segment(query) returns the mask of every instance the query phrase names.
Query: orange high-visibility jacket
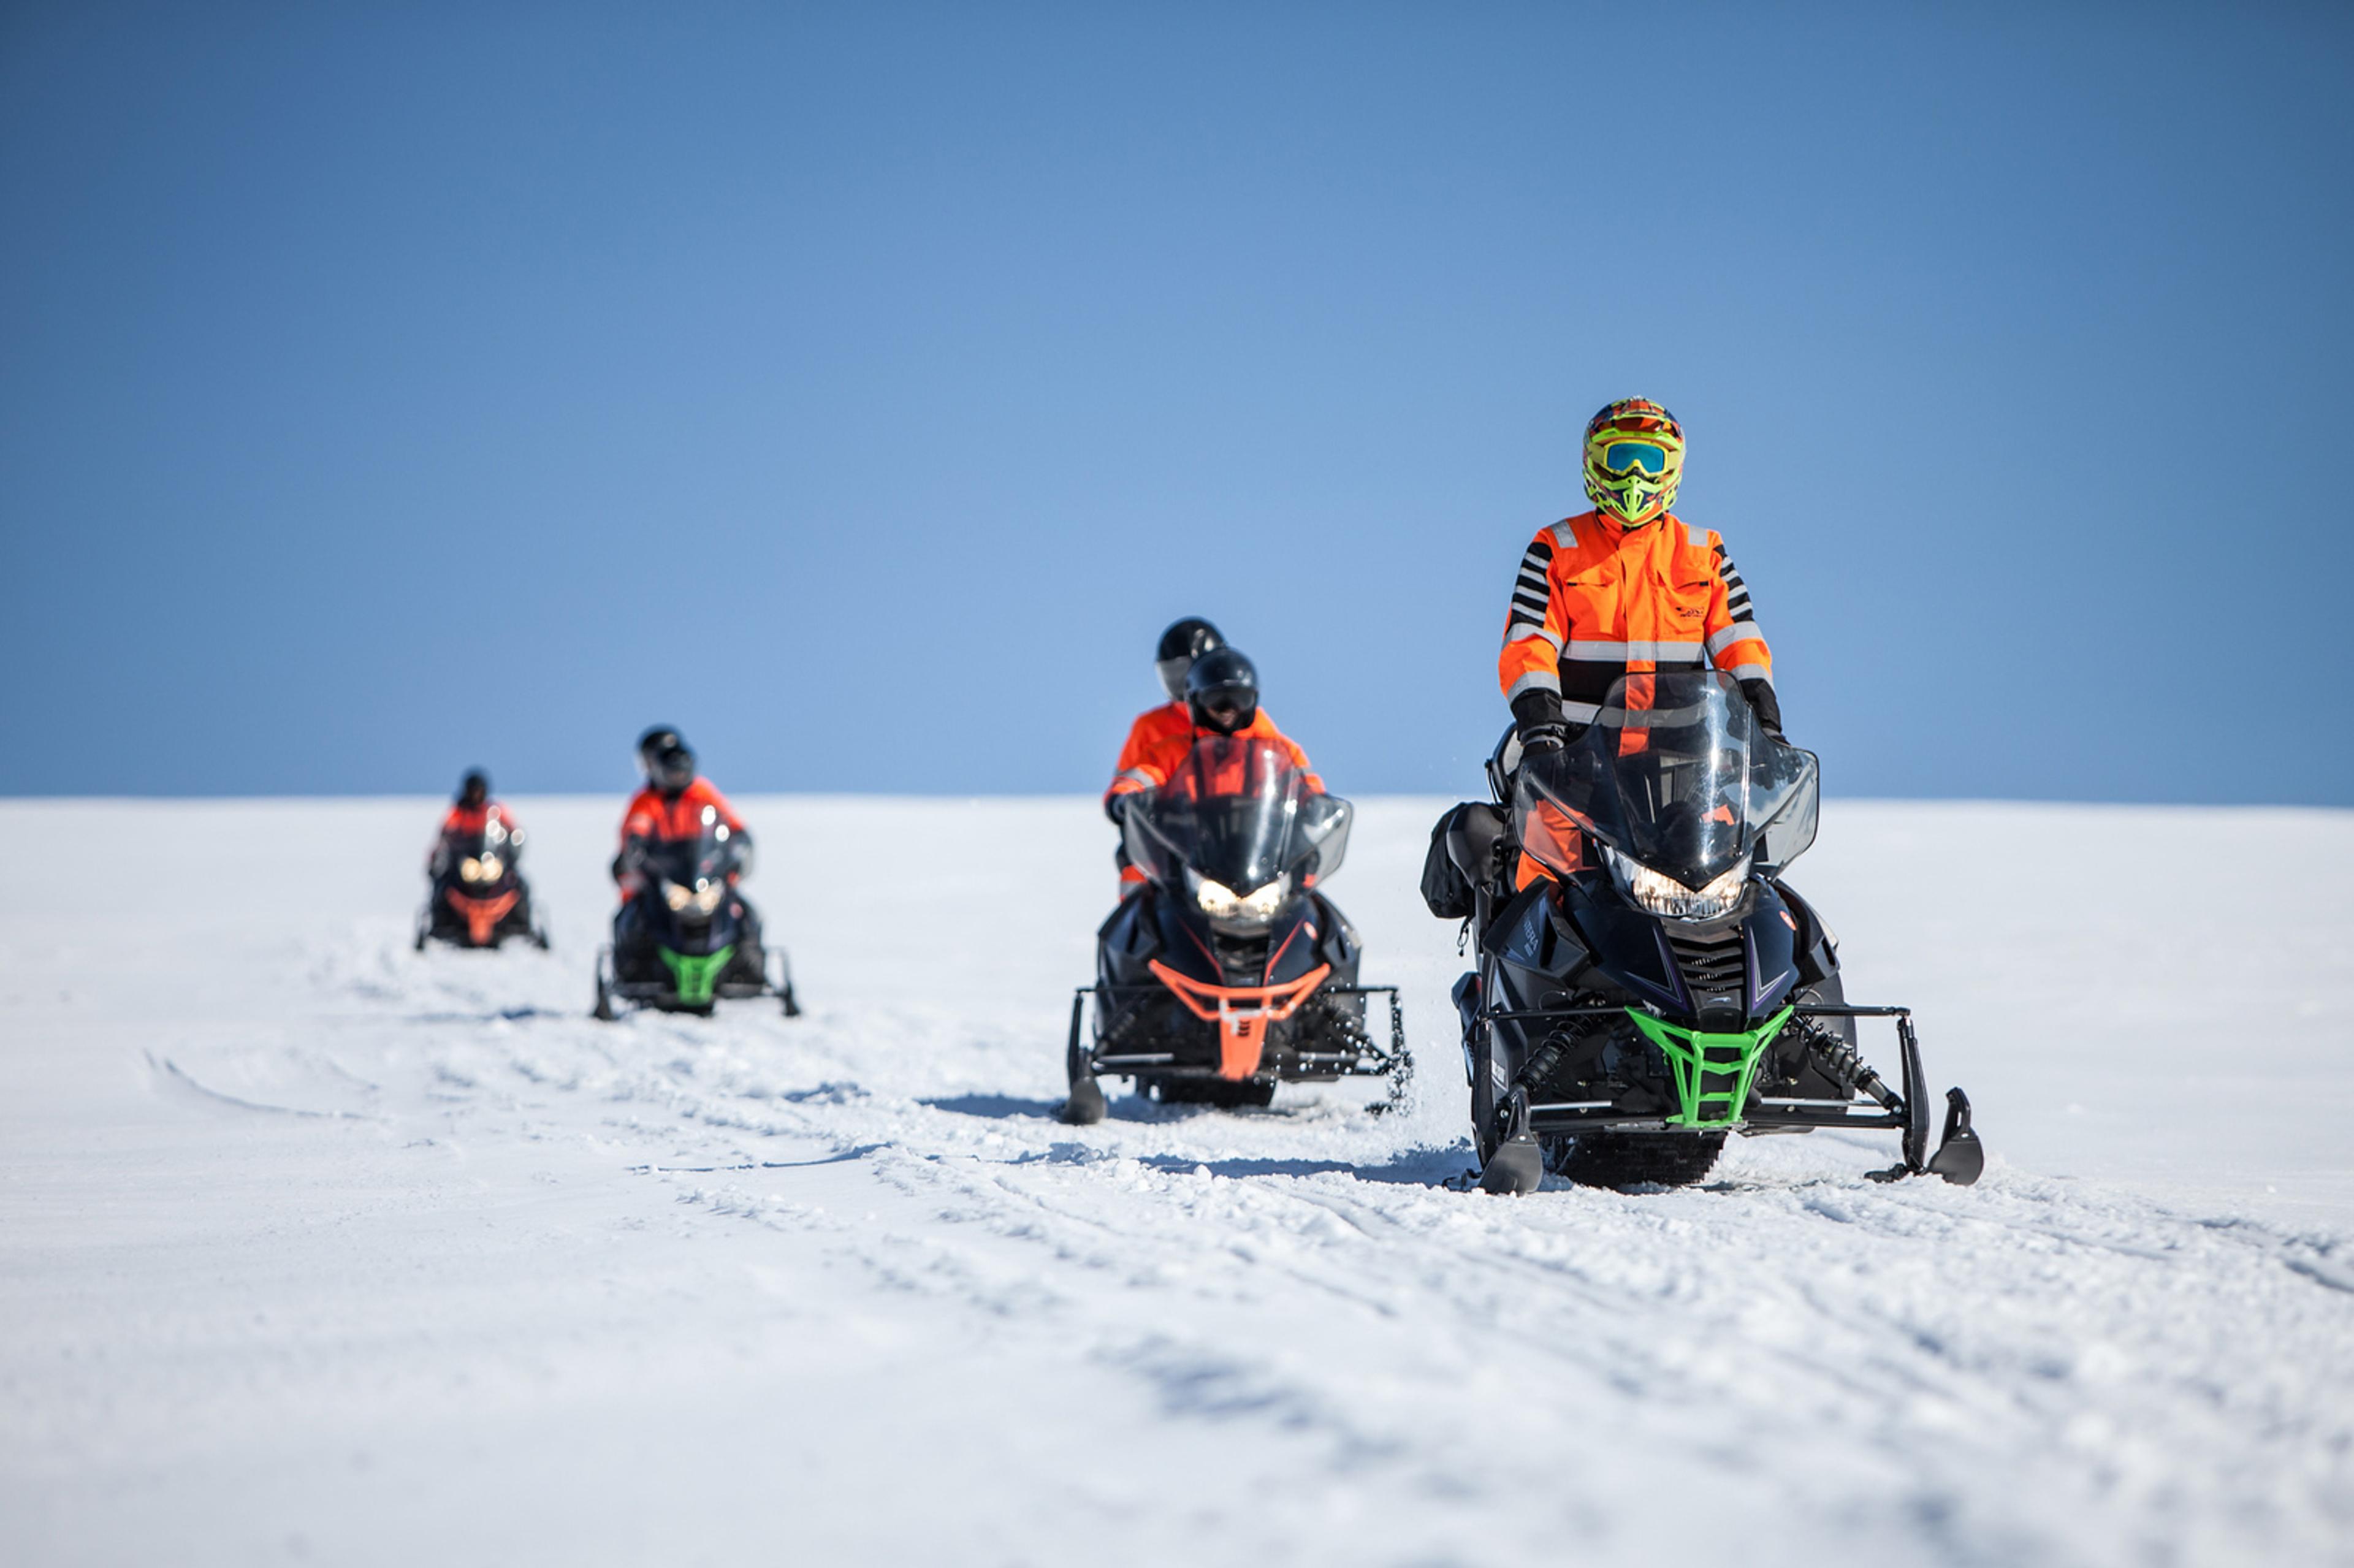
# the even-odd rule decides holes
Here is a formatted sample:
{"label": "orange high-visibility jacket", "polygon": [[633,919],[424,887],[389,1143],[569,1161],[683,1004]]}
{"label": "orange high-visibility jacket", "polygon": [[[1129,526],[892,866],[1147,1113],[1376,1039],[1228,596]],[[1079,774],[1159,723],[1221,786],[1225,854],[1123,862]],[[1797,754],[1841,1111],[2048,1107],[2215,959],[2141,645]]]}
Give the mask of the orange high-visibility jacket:
{"label": "orange high-visibility jacket", "polygon": [[1190,747],[1193,727],[1187,705],[1181,699],[1147,711],[1137,716],[1119,756],[1115,776],[1103,799],[1108,802],[1114,794],[1124,792],[1123,780],[1130,781],[1128,788],[1151,788],[1165,780],[1166,773],[1153,779],[1140,770],[1143,758],[1163,753],[1172,743],[1182,747]]}
{"label": "orange high-visibility jacket", "polygon": [[490,822],[496,820],[511,837],[521,836],[513,816],[501,804],[492,801],[480,808],[469,808],[461,804],[453,804],[445,816],[432,845],[429,849],[427,860],[428,873],[438,876],[444,869],[454,841],[471,842],[482,835]]}
{"label": "orange high-visibility jacket", "polygon": [[[642,787],[628,806],[620,835],[625,856],[631,842],[641,839],[658,844],[698,836],[703,829],[703,810],[712,808],[733,834],[745,834],[745,825],[721,793],[705,779],[698,775],[674,800],[667,800],[652,786]],[[634,897],[642,887],[642,878],[634,873],[620,870],[624,860],[617,858],[613,869],[624,903]]]}
{"label": "orange high-visibility jacket", "polygon": [[[1181,703],[1148,712],[1137,720],[1120,758],[1121,770],[1112,782],[1105,798],[1157,788],[1165,783],[1182,762],[1197,738],[1215,737],[1220,732],[1193,726],[1186,705]],[[1250,724],[1235,733],[1235,738],[1263,739],[1276,743],[1305,775],[1310,789],[1320,793],[1326,789],[1303,750],[1278,729],[1264,709],[1258,709]]]}
{"label": "orange high-visibility jacket", "polygon": [[667,800],[652,787],[642,788],[629,804],[620,834],[624,845],[636,837],[662,843],[698,836],[703,827],[702,810],[711,806],[732,833],[744,833],[746,826],[723,796],[707,779],[698,775],[674,800]]}
{"label": "orange high-visibility jacket", "polygon": [[494,820],[511,834],[515,829],[515,821],[502,804],[493,801],[478,808],[470,808],[461,804],[453,804],[443,820],[440,835],[445,838],[456,835],[476,835],[484,832],[489,822]]}
{"label": "orange high-visibility jacket", "polygon": [[1537,534],[1522,557],[1510,608],[1499,666],[1500,683],[1508,702],[1533,690],[1559,695],[1566,721],[1590,724],[1611,683],[1624,673],[1712,665],[1744,682],[1772,683],[1772,657],[1754,618],[1748,592],[1716,532],[1693,526],[1670,514],[1639,529],[1627,529],[1595,512],[1568,518]]}

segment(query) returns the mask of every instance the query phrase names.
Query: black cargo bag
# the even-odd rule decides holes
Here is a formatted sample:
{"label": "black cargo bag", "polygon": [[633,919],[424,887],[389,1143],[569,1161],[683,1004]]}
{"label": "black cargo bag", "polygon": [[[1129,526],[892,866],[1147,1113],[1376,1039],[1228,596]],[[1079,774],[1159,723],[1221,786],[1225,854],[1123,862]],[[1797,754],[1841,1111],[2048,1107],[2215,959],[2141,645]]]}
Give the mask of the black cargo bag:
{"label": "black cargo bag", "polygon": [[1442,919],[1461,920],[1474,914],[1474,888],[1498,874],[1498,847],[1508,836],[1509,825],[1502,810],[1489,802],[1466,802],[1450,809],[1435,823],[1421,878],[1421,893],[1431,914]]}

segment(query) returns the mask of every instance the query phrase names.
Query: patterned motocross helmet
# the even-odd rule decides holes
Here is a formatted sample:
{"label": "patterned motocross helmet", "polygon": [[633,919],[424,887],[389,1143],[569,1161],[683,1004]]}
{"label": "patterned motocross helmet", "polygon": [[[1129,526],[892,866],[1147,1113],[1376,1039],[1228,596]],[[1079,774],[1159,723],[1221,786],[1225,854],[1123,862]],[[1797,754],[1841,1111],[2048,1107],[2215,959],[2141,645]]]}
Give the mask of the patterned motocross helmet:
{"label": "patterned motocross helmet", "polygon": [[1596,414],[1586,428],[1584,456],[1584,487],[1597,509],[1630,527],[1643,526],[1666,514],[1677,496],[1684,454],[1684,442],[1680,425],[1663,407],[1642,397],[1613,401]]}

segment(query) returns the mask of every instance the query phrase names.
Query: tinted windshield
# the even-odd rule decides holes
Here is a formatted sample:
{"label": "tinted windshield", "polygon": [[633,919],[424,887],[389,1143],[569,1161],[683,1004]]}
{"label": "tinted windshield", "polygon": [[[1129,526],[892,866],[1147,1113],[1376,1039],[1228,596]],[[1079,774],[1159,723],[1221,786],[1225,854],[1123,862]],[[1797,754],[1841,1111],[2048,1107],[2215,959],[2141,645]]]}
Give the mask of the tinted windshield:
{"label": "tinted windshield", "polygon": [[656,875],[692,888],[702,882],[723,878],[737,868],[737,846],[726,824],[716,820],[716,812],[706,807],[699,835],[648,845],[646,865]]}
{"label": "tinted windshield", "polygon": [[1352,813],[1347,801],[1309,789],[1305,777],[1280,747],[1259,738],[1213,736],[1199,739],[1166,784],[1137,798],[1124,816],[1129,855],[1150,877],[1174,885],[1185,868],[1246,895],[1288,872],[1319,881],[1339,869]]}
{"label": "tinted windshield", "polygon": [[496,855],[506,864],[513,865],[519,857],[525,836],[520,829],[511,831],[495,816],[490,816],[479,831],[457,828],[445,829],[441,839],[454,855],[480,858],[485,854]]}
{"label": "tinted windshield", "polygon": [[1514,804],[1515,824],[1527,853],[1558,871],[1576,863],[1564,828],[1575,828],[1691,888],[1702,886],[1755,852],[1759,866],[1771,871],[1787,863],[1811,843],[1815,831],[1818,787],[1816,757],[1765,735],[1732,677],[1712,671],[1628,675],[1613,685],[1595,723],[1562,752],[1542,756],[1522,766]]}

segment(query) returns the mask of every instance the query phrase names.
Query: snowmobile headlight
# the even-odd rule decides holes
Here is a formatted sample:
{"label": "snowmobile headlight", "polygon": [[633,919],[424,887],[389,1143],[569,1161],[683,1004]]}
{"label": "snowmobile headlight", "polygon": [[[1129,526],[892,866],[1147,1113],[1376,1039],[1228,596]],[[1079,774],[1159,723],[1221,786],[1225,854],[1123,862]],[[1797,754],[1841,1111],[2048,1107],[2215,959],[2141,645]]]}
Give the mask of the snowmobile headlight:
{"label": "snowmobile headlight", "polygon": [[715,880],[700,884],[691,901],[695,908],[700,913],[707,916],[715,912],[725,894],[726,883]]}
{"label": "snowmobile headlight", "polygon": [[663,885],[663,895],[669,908],[674,912],[683,911],[695,900],[694,889],[673,882],[665,882]]}
{"label": "snowmobile headlight", "polygon": [[460,863],[458,868],[461,879],[470,884],[480,881],[480,862],[472,856],[463,858]]}
{"label": "snowmobile headlight", "polygon": [[1734,866],[1696,891],[1669,876],[1645,866],[1605,845],[1606,860],[1617,886],[1628,898],[1650,915],[1668,918],[1705,919],[1723,915],[1738,903],[1748,878],[1750,861],[1745,855]]}
{"label": "snowmobile headlight", "polygon": [[478,865],[478,881],[488,883],[498,880],[504,870],[503,861],[496,854],[485,854],[481,857]]}
{"label": "snowmobile headlight", "polygon": [[1203,877],[1189,868],[1186,873],[1188,887],[1204,913],[1214,919],[1266,921],[1271,919],[1281,907],[1290,892],[1290,877],[1287,873],[1246,895],[1240,895],[1216,880]]}

